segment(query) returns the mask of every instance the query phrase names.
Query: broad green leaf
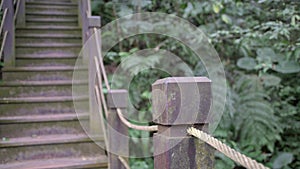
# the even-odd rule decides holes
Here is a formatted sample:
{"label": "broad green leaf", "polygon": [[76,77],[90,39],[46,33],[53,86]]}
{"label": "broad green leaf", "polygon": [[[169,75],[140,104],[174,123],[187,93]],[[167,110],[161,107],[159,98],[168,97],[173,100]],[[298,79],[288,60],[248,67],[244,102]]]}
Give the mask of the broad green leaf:
{"label": "broad green leaf", "polygon": [[129,55],[131,54],[127,52],[119,52],[119,56],[124,57],[128,56]]}
{"label": "broad green leaf", "polygon": [[278,77],[273,75],[264,75],[260,78],[262,79],[265,86],[274,86],[278,85],[281,81],[281,78]]}
{"label": "broad green leaf", "polygon": [[296,62],[292,61],[284,61],[286,62],[281,62],[273,68],[274,70],[278,72],[287,74],[290,73],[295,73],[300,72],[300,64]]}
{"label": "broad green leaf", "polygon": [[224,14],[221,16],[221,17],[223,21],[227,24],[232,24],[232,20],[231,19],[228,15]]}
{"label": "broad green leaf", "polygon": [[243,69],[248,70],[253,70],[255,68],[256,64],[256,63],[255,59],[248,57],[242,57],[244,58],[240,58],[237,62],[237,66]]}
{"label": "broad green leaf", "polygon": [[213,10],[215,13],[219,13],[220,12],[220,8],[219,4],[215,3],[214,5],[213,3]]}
{"label": "broad green leaf", "polygon": [[273,168],[278,169],[289,164],[293,161],[293,154],[289,153],[283,153],[279,154],[276,158],[273,163]]}
{"label": "broad green leaf", "polygon": [[278,57],[274,51],[273,49],[269,48],[258,48],[260,49],[256,49],[258,50],[256,51],[258,59],[265,60],[268,58],[273,61],[277,61]]}

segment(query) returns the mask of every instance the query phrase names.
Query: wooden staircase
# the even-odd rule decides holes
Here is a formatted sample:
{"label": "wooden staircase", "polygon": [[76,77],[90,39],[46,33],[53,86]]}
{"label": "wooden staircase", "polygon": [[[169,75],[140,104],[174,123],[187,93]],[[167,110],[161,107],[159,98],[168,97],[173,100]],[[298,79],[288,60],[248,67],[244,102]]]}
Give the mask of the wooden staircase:
{"label": "wooden staircase", "polygon": [[[80,125],[79,120],[89,122],[89,107],[82,107],[78,115],[74,109],[73,100],[84,103],[88,103],[88,90],[82,90],[80,94],[74,98],[72,96],[72,84],[80,86],[86,89],[88,79],[72,82],[73,70],[82,71],[83,77],[87,77],[85,69],[80,67],[74,68],[74,64],[81,61],[78,55],[82,46],[82,34],[78,22],[78,4],[70,0],[26,0],[26,27],[16,29],[15,40],[15,47],[16,67],[3,67],[2,72],[3,79],[0,83],[0,169],[26,168],[30,169],[67,168],[107,168],[107,157],[104,150],[95,144],[87,135]],[[103,138],[97,136],[97,141],[103,141]]]}

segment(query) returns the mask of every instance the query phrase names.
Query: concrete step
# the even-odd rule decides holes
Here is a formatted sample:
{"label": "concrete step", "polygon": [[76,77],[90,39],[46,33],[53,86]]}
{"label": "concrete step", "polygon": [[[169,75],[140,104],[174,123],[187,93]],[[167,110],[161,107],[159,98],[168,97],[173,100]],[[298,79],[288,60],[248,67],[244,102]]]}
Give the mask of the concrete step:
{"label": "concrete step", "polygon": [[44,97],[55,96],[72,96],[72,87],[76,85],[76,92],[74,89],[73,91],[75,95],[88,95],[88,86],[87,82],[83,81],[75,81],[67,80],[65,81],[44,81],[22,82],[15,81],[6,83],[0,83],[0,96],[1,98],[12,97],[39,97],[46,96]]}
{"label": "concrete step", "polygon": [[62,66],[55,67],[51,66],[52,67],[48,66],[49,67],[22,67],[8,68],[4,68],[2,71],[2,76],[4,81],[6,81],[13,80],[11,81],[20,80],[36,81],[43,80],[41,81],[62,80],[72,80],[73,78],[73,72],[76,71],[79,76],[85,78],[86,78],[81,80],[87,80],[87,73],[88,75],[86,68],[75,68],[71,66],[70,67]]}
{"label": "concrete step", "polygon": [[24,55],[50,55],[54,56],[59,55],[69,55],[78,56],[81,50],[81,47],[71,47],[59,48],[55,48],[50,46],[48,47],[43,47],[36,49],[38,48],[23,48],[25,47],[20,48],[20,47],[16,49],[16,54],[17,56]]}
{"label": "concrete step", "polygon": [[73,35],[71,34],[81,35],[81,28],[77,27],[57,27],[45,26],[41,27],[37,26],[33,26],[31,27],[21,28],[17,28],[16,31],[16,35],[21,35],[21,36],[25,34],[25,35],[30,34],[28,35],[37,34],[41,35],[60,34],[64,34]]}
{"label": "concrete step", "polygon": [[62,11],[55,12],[49,11],[28,11],[27,10],[26,15],[41,15],[46,16],[50,15],[55,16],[76,16],[77,18],[78,14],[77,11],[72,11],[68,12]]}
{"label": "concrete step", "polygon": [[35,29],[50,30],[67,30],[82,29],[78,26],[66,26],[56,25],[58,26],[45,25],[29,26],[25,25],[27,26],[24,28],[17,28],[17,30],[31,29]]}
{"label": "concrete step", "polygon": [[78,21],[78,16],[76,13],[75,15],[73,14],[68,13],[68,14],[59,15],[55,14],[57,15],[43,14],[26,14],[26,20],[30,21],[34,20],[38,20],[38,21],[42,20],[53,21],[51,20],[58,21],[65,21],[69,22],[72,21],[76,21],[74,22]]}
{"label": "concrete step", "polygon": [[[82,158],[91,156],[98,157],[106,155],[101,147],[92,142],[75,142],[77,143],[72,143],[54,144],[34,146],[16,147],[2,148],[0,151],[0,164],[5,165],[11,165],[8,163],[26,162],[32,160],[42,161],[51,160],[59,158]],[[28,165],[28,168],[32,169],[34,166]],[[22,169],[25,166],[21,166]],[[41,168],[40,166],[36,168]],[[55,165],[57,164],[52,164]]]}
{"label": "concrete step", "polygon": [[76,25],[78,21],[77,17],[70,17],[72,18],[65,17],[61,17],[47,18],[43,18],[42,16],[40,17],[27,17],[26,20],[28,22],[30,22],[43,23],[41,24],[48,23],[46,24],[51,23],[76,23]]}
{"label": "concrete step", "polygon": [[50,32],[50,33],[45,32],[43,33],[36,33],[32,32],[30,33],[20,33],[16,34],[16,38],[26,38],[39,39],[43,38],[43,39],[47,38],[48,39],[54,39],[58,38],[67,39],[71,38],[72,39],[81,39],[82,36],[81,33],[77,32],[78,33],[69,33],[71,34],[63,33],[56,33],[58,32],[54,33]]}
{"label": "concrete step", "polygon": [[41,103],[62,102],[73,101],[84,100],[88,99],[88,96],[73,97],[71,96],[60,96],[58,97],[54,96],[50,96],[48,97],[14,97],[0,98],[0,104],[14,104],[29,103],[27,104],[34,103]]}
{"label": "concrete step", "polygon": [[28,5],[27,3],[26,8],[26,13],[45,12],[43,13],[68,13],[72,14],[74,13],[78,13],[78,7],[73,6],[69,7],[53,6],[34,5]]}
{"label": "concrete step", "polygon": [[26,5],[36,5],[51,6],[61,6],[63,7],[68,6],[66,7],[70,6],[75,7],[73,6],[77,7],[78,5],[77,3],[67,2],[51,1],[37,1],[29,2],[31,1],[27,2],[26,1]]}
{"label": "concrete step", "polygon": [[103,169],[108,167],[107,163],[108,163],[107,157],[104,155],[100,155],[102,156],[92,157],[88,157],[68,158],[55,158],[47,160],[39,161],[41,160],[34,160],[21,162],[11,163],[13,164],[0,165],[0,168],[5,169],[16,169],[14,168],[23,169],[54,169],[52,168],[59,169],[88,169],[86,168],[92,169],[90,168],[99,169]]}
{"label": "concrete step", "polygon": [[16,58],[19,59],[75,59],[79,57],[78,55],[67,54],[61,53],[50,54],[52,53],[48,54],[25,54],[17,55]]}
{"label": "concrete step", "polygon": [[[0,138],[11,139],[11,138],[28,137],[36,137],[48,135],[72,134],[84,134],[85,132],[80,124],[78,120],[72,121],[64,121],[60,120],[62,121],[52,122],[35,122],[27,123],[7,124],[0,124]],[[31,117],[34,118],[34,116]]]}
{"label": "concrete step", "polygon": [[59,66],[73,66],[77,63],[75,62],[82,63],[82,58],[76,58],[78,57],[70,58],[39,58],[35,59],[29,58],[21,58],[17,57],[16,62],[16,66],[36,67]]}
{"label": "concrete step", "polygon": [[[45,2],[46,1],[47,3],[48,0],[26,0],[26,2]],[[52,0],[50,1],[57,2],[68,2],[69,3],[73,1],[70,0]]]}
{"label": "concrete step", "polygon": [[46,24],[50,26],[78,26],[78,22],[77,20],[63,19],[46,19],[48,20],[40,19],[26,19],[26,25],[29,26],[35,26],[44,25]]}
{"label": "concrete step", "polygon": [[[71,98],[63,101],[57,101],[55,103],[52,99],[52,102],[45,102],[41,103],[41,102],[22,103],[18,103],[0,104],[0,116],[4,118],[4,117],[19,116],[23,116],[44,115],[53,115],[68,114],[72,114],[88,112],[89,110],[89,106],[88,99],[84,100],[85,99],[74,101]],[[74,102],[76,103],[76,111],[75,113]]]}
{"label": "concrete step", "polygon": [[42,48],[73,48],[80,47],[83,45],[80,43],[51,43],[47,42],[49,43],[17,43],[16,46],[18,48],[39,48],[37,49]]}
{"label": "concrete step", "polygon": [[[53,115],[53,114],[40,115],[26,116],[27,115],[19,116],[8,116],[0,117],[0,124],[12,124],[25,123],[44,122],[51,122],[68,121],[72,121],[80,119],[81,120],[88,120],[89,118],[89,114],[87,113],[77,113],[79,114],[71,113],[65,113],[61,114],[57,114]],[[4,145],[0,143],[0,146]]]}

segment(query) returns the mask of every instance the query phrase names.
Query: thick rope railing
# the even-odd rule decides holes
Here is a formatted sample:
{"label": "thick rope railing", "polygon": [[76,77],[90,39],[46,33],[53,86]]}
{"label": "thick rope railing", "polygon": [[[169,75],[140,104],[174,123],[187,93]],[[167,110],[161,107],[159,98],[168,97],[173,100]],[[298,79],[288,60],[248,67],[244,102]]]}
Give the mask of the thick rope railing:
{"label": "thick rope railing", "polygon": [[120,119],[127,127],[138,130],[147,131],[156,131],[158,130],[158,126],[157,125],[147,126],[136,125],[128,121],[122,114],[121,110],[119,109],[117,109],[117,113]]}
{"label": "thick rope railing", "polygon": [[220,141],[213,137],[195,128],[192,127],[187,130],[187,133],[207,143],[216,149],[221,152],[225,155],[230,158],[234,161],[249,169],[269,169],[269,168],[242,154],[236,151]]}

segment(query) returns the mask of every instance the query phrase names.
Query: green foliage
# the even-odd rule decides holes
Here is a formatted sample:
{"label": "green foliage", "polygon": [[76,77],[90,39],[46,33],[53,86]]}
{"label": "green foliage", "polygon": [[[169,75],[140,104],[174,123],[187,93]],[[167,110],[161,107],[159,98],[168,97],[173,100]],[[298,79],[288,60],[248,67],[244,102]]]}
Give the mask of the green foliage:
{"label": "green foliage", "polygon": [[[225,66],[229,91],[226,108],[220,124],[214,135],[235,149],[273,168],[300,168],[300,86],[300,6],[298,1],[292,0],[257,0],[243,1],[239,0],[187,1],[180,0],[176,1],[170,0],[161,1],[157,0],[138,0],[125,2],[118,0],[111,1],[93,0],[93,14],[100,15],[104,24],[124,15],[140,12],[163,12],[179,16],[184,18],[205,31],[211,42],[218,52],[221,59]],[[167,50],[175,54],[188,64],[196,76],[207,75],[205,68],[192,51],[182,44],[173,39],[157,35],[137,35],[121,42],[110,51],[105,58],[105,63],[115,67],[137,50],[148,48],[158,48]],[[139,72],[143,67],[156,65],[160,56],[152,56],[147,59],[147,65],[140,64],[141,60],[134,56],[129,63],[121,66],[135,75],[129,90],[131,100],[140,113],[133,112],[131,116],[139,122],[147,122],[151,117],[151,104],[149,100],[152,83],[157,79],[170,76],[164,72],[151,70]],[[152,153],[147,141],[142,143],[140,139],[145,133],[141,132],[131,131],[130,134],[133,138],[132,143],[141,153]],[[223,155],[216,153],[216,168],[233,168],[239,166]],[[153,160],[149,158],[143,159],[130,159],[132,168],[153,168]]]}
{"label": "green foliage", "polygon": [[273,163],[273,168],[275,169],[284,168],[288,168],[287,165],[291,163],[293,160],[293,154],[289,153],[280,153],[275,159]]}

